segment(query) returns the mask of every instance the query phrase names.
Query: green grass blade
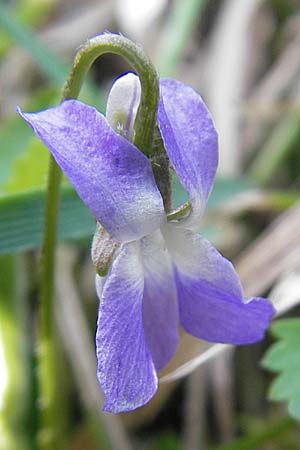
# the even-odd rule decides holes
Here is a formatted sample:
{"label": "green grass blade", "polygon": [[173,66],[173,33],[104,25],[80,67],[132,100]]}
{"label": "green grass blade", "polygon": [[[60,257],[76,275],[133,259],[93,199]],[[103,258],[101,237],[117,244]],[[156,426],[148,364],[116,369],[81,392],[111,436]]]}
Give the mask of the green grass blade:
{"label": "green grass blade", "polygon": [[[68,75],[69,71],[68,65],[64,63],[61,59],[47,48],[34,33],[30,32],[25,26],[13,18],[10,14],[7,7],[3,6],[0,1],[0,29],[10,37],[17,45],[26,50],[36,64],[49,80],[56,86],[62,87]],[[91,81],[88,81],[86,88],[84,87],[82,94],[83,100],[92,103],[102,112],[104,111],[103,101],[104,96],[100,89],[95,86]]]}
{"label": "green grass blade", "polygon": [[[0,254],[9,254],[31,249],[41,245],[44,220],[45,190],[34,190],[24,193],[0,198]],[[95,225],[95,221],[88,210],[78,197],[74,190],[70,188],[63,188],[62,193],[59,215],[58,236],[59,240],[76,239],[91,236],[94,231]]]}
{"label": "green grass blade", "polygon": [[7,8],[0,3],[0,28],[21,47],[27,51],[46,76],[55,84],[62,85],[68,73],[68,68],[58,57],[47,49],[34,34],[29,31],[20,23],[13,19],[9,13]]}
{"label": "green grass blade", "polygon": [[204,0],[176,0],[167,22],[160,42],[160,51],[156,62],[161,76],[170,76],[174,74],[176,67],[194,27],[199,20],[201,10],[205,4]]}

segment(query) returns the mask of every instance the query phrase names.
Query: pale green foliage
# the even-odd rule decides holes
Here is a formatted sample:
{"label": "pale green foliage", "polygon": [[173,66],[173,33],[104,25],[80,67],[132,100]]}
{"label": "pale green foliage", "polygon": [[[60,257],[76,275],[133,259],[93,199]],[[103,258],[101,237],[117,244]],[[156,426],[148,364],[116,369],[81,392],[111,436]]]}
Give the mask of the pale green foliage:
{"label": "pale green foliage", "polygon": [[294,418],[300,420],[300,360],[299,356],[300,342],[300,319],[285,319],[275,323],[272,328],[272,332],[278,339],[267,352],[263,360],[263,366],[268,369],[274,372],[279,372],[272,384],[270,390],[270,399],[277,401],[287,401],[290,415]]}
{"label": "pale green foliage", "polygon": [[32,137],[27,149],[16,160],[12,166],[9,180],[4,185],[3,189],[5,193],[15,193],[25,191],[32,188],[45,186],[47,170],[49,162],[49,154],[44,145],[33,136]]}

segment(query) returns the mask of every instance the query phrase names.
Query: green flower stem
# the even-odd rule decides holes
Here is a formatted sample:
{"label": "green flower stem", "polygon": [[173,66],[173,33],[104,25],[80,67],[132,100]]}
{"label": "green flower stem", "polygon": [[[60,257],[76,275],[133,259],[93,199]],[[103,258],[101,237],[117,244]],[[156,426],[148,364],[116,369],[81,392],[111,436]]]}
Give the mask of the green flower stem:
{"label": "green flower stem", "polygon": [[[59,423],[61,398],[57,381],[57,367],[55,337],[53,326],[54,270],[56,237],[61,178],[61,170],[51,156],[48,177],[44,233],[42,251],[40,324],[38,360],[39,364],[39,388],[41,411],[41,430],[39,436],[39,445],[42,450],[62,449],[61,428]],[[134,144],[147,155],[151,154],[153,136],[155,127],[158,98],[158,77],[154,67],[141,48],[122,36],[107,33],[91,39],[81,47],[76,56],[69,76],[64,87],[62,99],[77,98],[86,75],[93,62],[101,55],[111,53],[121,56],[130,64],[140,77],[142,90],[140,103],[135,122],[135,129]]]}
{"label": "green flower stem", "polygon": [[87,43],[81,47],[76,56],[74,62],[71,72],[65,86],[63,98],[77,98],[87,72],[95,60],[100,56],[108,53],[112,53],[123,57],[133,68],[140,78],[141,86],[141,101],[138,109],[134,127],[135,129],[134,144],[145,154],[149,156],[151,153],[153,136],[156,122],[156,113],[159,95],[158,84],[158,76],[155,68],[141,48],[128,39],[120,35],[107,33],[95,37],[87,41]]}

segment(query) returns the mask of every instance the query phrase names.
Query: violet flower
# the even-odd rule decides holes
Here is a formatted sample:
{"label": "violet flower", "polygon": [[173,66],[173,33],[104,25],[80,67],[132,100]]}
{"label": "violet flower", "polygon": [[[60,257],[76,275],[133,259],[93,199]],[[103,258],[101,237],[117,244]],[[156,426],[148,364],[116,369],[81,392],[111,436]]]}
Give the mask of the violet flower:
{"label": "violet flower", "polygon": [[45,143],[83,201],[105,229],[102,233],[115,251],[110,269],[105,277],[96,276],[96,287],[100,301],[96,340],[98,364],[97,376],[105,397],[104,410],[116,413],[132,410],[147,403],[157,391],[159,369],[164,367],[176,351],[179,323],[191,335],[212,342],[239,344],[249,344],[262,339],[275,309],[265,298],[244,299],[239,279],[231,263],[220,254],[209,242],[193,230],[198,226],[214,181],[218,161],[217,136],[211,117],[201,97],[191,88],[173,79],[160,79],[160,100],[157,113],[157,122],[168,157],[190,199],[191,209],[189,215],[180,220],[168,221],[161,195],[156,185],[149,161],[145,155],[131,143],[134,119],[140,96],[139,78],[132,74],[128,74],[116,80],[109,97],[106,118],[95,109],[76,100],[67,100],[56,107],[35,113],[21,113],[40,139]]}

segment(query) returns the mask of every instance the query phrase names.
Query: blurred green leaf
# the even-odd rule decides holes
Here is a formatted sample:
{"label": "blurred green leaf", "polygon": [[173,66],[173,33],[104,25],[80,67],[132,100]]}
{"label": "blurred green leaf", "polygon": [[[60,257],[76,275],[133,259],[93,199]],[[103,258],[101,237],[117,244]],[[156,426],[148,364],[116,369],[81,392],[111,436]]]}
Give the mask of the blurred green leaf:
{"label": "blurred green leaf", "polygon": [[[253,430],[252,432],[245,435],[232,442],[215,447],[209,450],[260,450],[267,448],[278,449],[283,450],[283,437],[286,444],[287,432],[293,434],[295,430],[293,429],[295,424],[293,420],[289,417],[282,417],[274,422],[264,421],[260,420],[260,429]],[[296,447],[285,446],[284,449],[296,450]],[[291,442],[295,442],[293,438]],[[271,446],[266,446],[271,443]]]}
{"label": "blurred green leaf", "polygon": [[180,183],[178,178],[176,174],[174,172],[172,179],[172,203],[174,208],[178,207],[189,199],[188,195]]}
{"label": "blurred green leaf", "polygon": [[174,433],[169,433],[158,437],[153,445],[151,446],[151,450],[180,450],[181,447],[179,437]]}
{"label": "blurred green leaf", "polygon": [[[25,152],[30,150],[30,143],[33,143],[33,133],[30,127],[16,114],[2,122],[0,129],[0,194],[4,194],[4,184],[9,183],[11,178],[14,165],[19,158],[23,158]],[[44,108],[48,105],[53,105],[57,103],[59,98],[58,91],[52,88],[43,88],[43,89],[36,91],[24,109],[32,111]]]}
{"label": "blurred green leaf", "polygon": [[278,340],[267,352],[262,362],[264,367],[272,371],[279,373],[271,385],[270,394],[270,399],[277,401],[287,401],[290,415],[294,418],[300,420],[300,360],[299,356],[300,340],[300,319],[285,319],[277,322],[272,326],[271,330]]}
{"label": "blurred green leaf", "polygon": [[[222,178],[218,177],[215,182],[213,189],[208,202],[208,208],[212,208],[217,207],[224,202],[228,200],[233,198],[242,192],[250,191],[254,186],[246,178],[238,177],[230,177]],[[172,197],[174,208],[176,208],[187,201],[188,201],[188,195],[179,182],[178,178],[174,173],[173,180],[172,192]]]}
{"label": "blurred green leaf", "polygon": [[57,4],[59,2],[56,0],[18,0],[15,5],[14,14],[20,21],[31,26],[36,25],[41,26],[47,21],[49,14]]}
{"label": "blurred green leaf", "polygon": [[241,193],[248,191],[253,190],[254,186],[247,178],[241,177],[218,177],[215,182],[213,189],[208,201],[208,208],[214,208],[219,206],[226,201],[230,200]]}
{"label": "blurred green leaf", "polygon": [[49,163],[49,152],[42,143],[33,136],[27,150],[18,158],[16,160],[11,169],[11,174],[9,180],[4,185],[2,190],[6,193],[16,193],[38,187],[41,187],[45,185],[47,171]]}
{"label": "blurred green leaf", "polygon": [[[15,195],[7,196],[0,199],[0,254],[9,254],[34,248],[41,245],[44,220],[45,190],[40,189]],[[76,239],[92,235],[95,228],[95,222],[89,211],[78,197],[74,190],[65,186],[62,190],[60,207],[59,211],[58,240]]]}
{"label": "blurred green leaf", "polygon": [[28,317],[28,303],[24,301],[22,280],[18,275],[19,263],[14,256],[0,256],[0,271],[1,275],[0,292],[0,364],[1,368],[0,381],[0,427],[1,431],[0,446],[1,450],[13,450],[17,449],[28,450],[32,449],[33,435],[30,423],[30,410],[33,405],[30,398],[31,391],[30,381],[31,377],[29,335],[26,329]]}
{"label": "blurred green leaf", "polygon": [[172,10],[168,16],[160,41],[159,52],[158,57],[156,62],[161,76],[170,76],[174,74],[176,68],[195,26],[199,20],[201,11],[205,3],[205,0],[175,0],[172,6]]}
{"label": "blurred green leaf", "polygon": [[62,85],[68,73],[67,66],[54,54],[47,49],[34,34],[28,31],[24,25],[13,17],[11,15],[6,7],[0,3],[0,28],[21,47],[26,49],[34,60],[45,74],[47,76],[51,79],[54,84]]}
{"label": "blurred green leaf", "polygon": [[248,175],[259,185],[267,185],[274,180],[279,169],[281,169],[295,147],[299,146],[300,134],[300,126],[299,115],[297,111],[292,111],[282,119],[269,136],[257,155],[248,171]]}
{"label": "blurred green leaf", "polygon": [[10,175],[11,167],[14,161],[23,150],[25,145],[30,139],[32,132],[26,124],[19,117],[15,117],[8,120],[0,129],[0,175],[0,193],[1,193],[3,184],[9,179]]}
{"label": "blurred green leaf", "polygon": [[[33,60],[49,80],[56,86],[62,87],[69,73],[68,66],[61,58],[47,48],[35,34],[28,30],[26,26],[10,14],[9,9],[0,2],[0,29],[22,48],[24,48],[29,54]],[[83,88],[83,93],[82,97],[84,101],[93,103],[100,111],[104,111],[103,102],[103,96],[101,91],[92,83],[89,80]]]}
{"label": "blurred green leaf", "polygon": [[[49,14],[58,0],[18,0],[14,5],[14,6],[11,10],[11,14],[13,14],[14,18],[27,25],[33,26],[38,25],[40,28],[47,20]],[[7,52],[13,42],[10,36],[6,33],[0,31],[0,57]]]}

